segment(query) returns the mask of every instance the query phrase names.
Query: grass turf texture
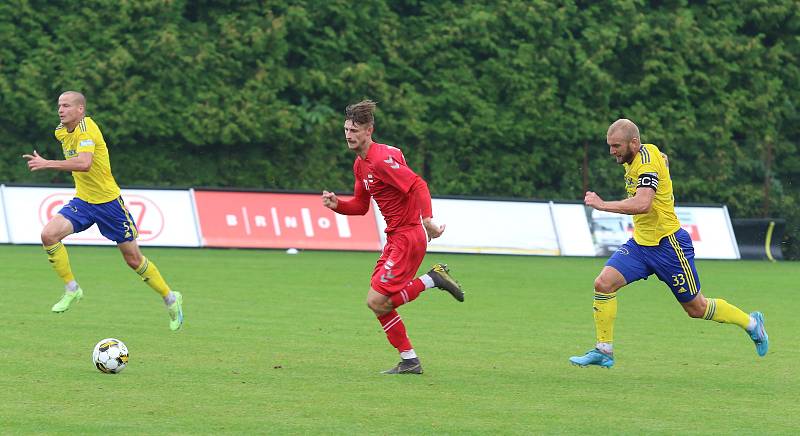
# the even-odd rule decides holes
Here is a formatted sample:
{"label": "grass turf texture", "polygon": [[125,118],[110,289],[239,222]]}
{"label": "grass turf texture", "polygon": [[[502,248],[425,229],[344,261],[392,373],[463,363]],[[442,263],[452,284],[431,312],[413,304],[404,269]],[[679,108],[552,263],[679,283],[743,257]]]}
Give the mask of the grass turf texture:
{"label": "grass turf texture", "polygon": [[[800,264],[735,261],[698,261],[703,293],[724,298],[746,311],[764,311],[772,348],[765,358],[757,358],[752,342],[738,327],[687,318],[666,287],[652,277],[620,291],[616,334],[616,366],[609,370],[569,366],[567,357],[585,352],[595,342],[591,310],[593,280],[604,259],[428,254],[422,269],[444,260],[468,293],[462,305],[438,290],[429,290],[400,311],[426,372],[421,376],[389,376],[377,374],[399,360],[364,301],[376,253],[303,252],[292,257],[281,251],[175,249],[144,249],[173,287],[184,292],[186,322],[181,332],[170,332],[163,302],[126,266],[115,248],[69,246],[73,269],[84,290],[84,300],[62,315],[49,312],[62,287],[40,247],[0,245],[3,296],[0,347],[0,426],[3,432],[80,434],[105,432],[160,433],[512,434],[551,433],[789,433],[797,430],[798,402],[797,292]],[[93,344],[105,337],[117,337],[129,345],[131,364],[119,375],[103,375],[90,362]]]}

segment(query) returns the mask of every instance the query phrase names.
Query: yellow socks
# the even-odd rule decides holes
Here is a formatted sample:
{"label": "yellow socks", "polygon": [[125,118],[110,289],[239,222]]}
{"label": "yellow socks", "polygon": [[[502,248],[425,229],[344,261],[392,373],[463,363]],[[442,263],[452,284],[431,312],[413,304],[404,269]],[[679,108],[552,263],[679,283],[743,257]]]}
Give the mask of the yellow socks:
{"label": "yellow socks", "polygon": [[[75,281],[70,265],[69,258],[66,248],[61,241],[57,243],[49,246],[44,246],[48,256],[48,259],[58,276],[68,285]],[[156,265],[143,256],[142,264],[135,270],[149,286],[165,298],[170,293],[170,289],[161,275]],[[78,286],[74,283],[73,286]]]}
{"label": "yellow socks", "polygon": [[43,246],[47,253],[49,262],[55,271],[65,284],[68,284],[74,280],[74,276],[71,270],[68,253],[62,242],[57,243],[49,246]]}
{"label": "yellow socks", "polygon": [[613,340],[613,332],[614,324],[617,312],[617,307],[616,292],[606,294],[595,291],[594,295],[593,308],[594,319],[596,328],[597,342],[600,344],[611,344]]}
{"label": "yellow socks", "polygon": [[142,280],[163,297],[167,297],[170,291],[169,287],[164,280],[155,264],[149,261],[146,257],[142,256],[143,260],[141,265],[136,269],[136,273],[142,277]]}
{"label": "yellow socks", "polygon": [[726,300],[717,298],[706,298],[707,306],[703,318],[707,320],[712,320],[721,323],[725,323],[734,324],[739,326],[746,330],[750,321],[749,315],[737,307],[727,302]]}

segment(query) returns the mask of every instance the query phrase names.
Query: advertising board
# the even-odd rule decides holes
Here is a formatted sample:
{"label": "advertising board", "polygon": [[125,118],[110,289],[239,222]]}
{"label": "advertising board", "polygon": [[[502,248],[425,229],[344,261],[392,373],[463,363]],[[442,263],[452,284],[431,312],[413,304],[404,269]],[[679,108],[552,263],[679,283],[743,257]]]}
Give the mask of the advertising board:
{"label": "advertising board", "polygon": [[[139,230],[138,244],[146,246],[199,246],[194,216],[192,211],[190,193],[186,191],[172,190],[136,190],[122,189],[122,196],[126,206]],[[33,244],[41,244],[40,234],[44,226],[74,195],[74,188],[7,187],[7,185],[4,189],[4,201],[6,206],[10,239],[12,243]],[[85,231],[71,235],[64,239],[66,244],[109,245],[115,244],[101,235],[95,224]]]}
{"label": "advertising board", "polygon": [[380,250],[380,245],[375,218],[371,211],[363,216],[347,216],[338,214],[322,206],[320,195],[279,193],[205,191],[197,190],[194,197],[203,245],[213,247],[233,247],[362,250]]}

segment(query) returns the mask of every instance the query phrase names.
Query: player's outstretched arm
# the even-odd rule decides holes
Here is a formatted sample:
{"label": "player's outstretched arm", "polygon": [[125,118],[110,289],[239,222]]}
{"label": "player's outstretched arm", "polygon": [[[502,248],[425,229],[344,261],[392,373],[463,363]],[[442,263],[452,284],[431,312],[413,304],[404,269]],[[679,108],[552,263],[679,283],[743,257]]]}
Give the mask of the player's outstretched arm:
{"label": "player's outstretched arm", "polygon": [[643,187],[638,189],[633,197],[619,201],[605,201],[598,195],[590,190],[586,192],[584,201],[586,205],[598,210],[633,215],[644,214],[650,211],[655,194],[655,190],[648,187]]}
{"label": "player's outstretched arm", "polygon": [[370,204],[370,194],[366,190],[361,183],[355,183],[354,196],[351,200],[340,200],[333,192],[323,191],[322,199],[324,206],[329,208],[340,214],[347,215],[364,215],[368,212]]}
{"label": "player's outstretched arm", "polygon": [[35,149],[32,154],[24,154],[22,157],[26,159],[30,171],[37,171],[45,169],[51,169],[65,171],[71,171],[86,172],[90,170],[93,160],[93,153],[87,152],[78,153],[76,157],[64,160],[50,160],[42,158]]}

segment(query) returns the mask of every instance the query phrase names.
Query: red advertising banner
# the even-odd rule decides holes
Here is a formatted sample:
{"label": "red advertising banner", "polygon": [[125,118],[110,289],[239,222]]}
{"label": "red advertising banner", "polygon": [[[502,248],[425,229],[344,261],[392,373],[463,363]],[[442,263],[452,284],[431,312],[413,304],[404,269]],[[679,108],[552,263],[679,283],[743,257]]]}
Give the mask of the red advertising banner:
{"label": "red advertising banner", "polygon": [[378,229],[374,213],[370,210],[365,216],[347,216],[338,214],[324,207],[320,195],[304,194],[204,191],[194,191],[195,201],[203,246],[218,247],[322,249],[351,250],[380,250]]}

